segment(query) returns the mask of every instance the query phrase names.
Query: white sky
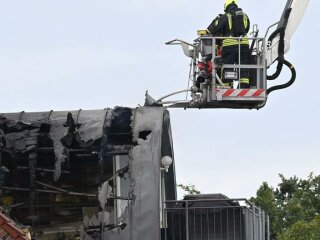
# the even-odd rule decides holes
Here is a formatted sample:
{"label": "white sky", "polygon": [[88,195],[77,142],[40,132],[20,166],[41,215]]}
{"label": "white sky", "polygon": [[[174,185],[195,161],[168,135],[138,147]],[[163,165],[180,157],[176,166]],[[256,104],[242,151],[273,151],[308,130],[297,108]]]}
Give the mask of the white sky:
{"label": "white sky", "polygon": [[[166,41],[176,38],[184,39],[190,42],[195,38],[197,29],[206,28],[215,16],[222,11],[224,0],[205,0],[201,1],[181,0],[124,0],[120,1],[102,0],[9,0],[0,0],[0,74],[1,90],[0,112],[37,111],[79,109],[96,109],[119,105],[134,107],[144,102],[144,92],[148,89],[151,95],[157,98],[174,91],[186,88],[189,62],[179,47],[164,46]],[[310,0],[310,5],[302,22],[291,43],[291,50],[287,57],[295,66],[298,74],[296,83],[288,89],[271,94],[265,108],[260,110],[170,110],[174,137],[177,178],[178,183],[192,183],[204,193],[213,193],[220,192],[232,197],[251,197],[264,180],[275,186],[279,182],[278,174],[282,173],[288,176],[296,175],[305,178],[311,171],[319,175],[320,167],[320,112],[319,77],[318,73],[320,28],[319,19],[320,1]],[[239,0],[239,4],[250,17],[252,23],[258,23],[262,33],[268,26],[278,21],[286,1],[272,0]]]}

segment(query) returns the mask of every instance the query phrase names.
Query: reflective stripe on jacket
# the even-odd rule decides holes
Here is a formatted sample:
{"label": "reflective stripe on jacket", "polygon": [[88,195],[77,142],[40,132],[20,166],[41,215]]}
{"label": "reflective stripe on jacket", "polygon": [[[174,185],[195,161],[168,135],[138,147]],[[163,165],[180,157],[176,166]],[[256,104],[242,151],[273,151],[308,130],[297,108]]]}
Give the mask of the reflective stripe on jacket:
{"label": "reflective stripe on jacket", "polygon": [[[248,38],[244,37],[240,39],[231,39],[233,38],[228,39],[224,39],[223,42],[223,46],[226,46],[239,45],[239,40],[241,45],[242,44],[245,45],[245,44],[249,45],[249,41]],[[228,21],[228,25],[230,33],[232,33],[232,15],[231,13],[227,13]],[[249,20],[247,15],[245,13],[244,16],[244,25],[247,30],[248,28]],[[233,37],[231,34],[230,37]]]}
{"label": "reflective stripe on jacket", "polygon": [[[236,11],[242,11],[237,5],[233,4],[234,5],[230,6],[225,14],[221,14],[213,20],[211,24],[209,25],[208,30],[213,36],[220,37],[233,37],[232,24],[232,13]],[[222,43],[222,46],[228,46],[239,45],[240,40],[240,44],[244,44],[248,45],[250,43],[249,42],[248,38],[244,37],[240,39],[235,39],[227,38],[229,39],[224,39]],[[248,33],[250,28],[250,22],[249,18],[245,13],[244,15],[244,24],[246,33]]]}

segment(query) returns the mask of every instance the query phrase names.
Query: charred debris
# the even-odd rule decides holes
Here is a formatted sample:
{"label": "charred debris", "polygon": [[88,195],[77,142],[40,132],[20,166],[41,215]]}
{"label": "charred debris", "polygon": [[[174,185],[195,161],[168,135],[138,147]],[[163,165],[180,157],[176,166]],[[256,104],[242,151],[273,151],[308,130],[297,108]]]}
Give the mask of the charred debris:
{"label": "charred debris", "polygon": [[[0,114],[0,177],[1,203],[4,211],[21,224],[30,226],[36,239],[92,239],[106,231],[114,229],[124,229],[127,224],[123,221],[100,220],[99,213],[103,208],[111,220],[117,198],[128,203],[135,200],[134,190],[129,187],[127,193],[119,197],[114,189],[116,178],[128,179],[130,164],[118,168],[114,166],[114,156],[128,156],[133,147],[139,145],[139,141],[146,141],[152,129],[141,129],[133,136],[132,128],[135,109],[118,107],[111,109],[83,111],[85,110],[65,112],[18,113]],[[83,231],[89,232],[87,238],[83,237]],[[167,147],[162,151],[173,151]],[[62,225],[67,231],[59,230]]]}

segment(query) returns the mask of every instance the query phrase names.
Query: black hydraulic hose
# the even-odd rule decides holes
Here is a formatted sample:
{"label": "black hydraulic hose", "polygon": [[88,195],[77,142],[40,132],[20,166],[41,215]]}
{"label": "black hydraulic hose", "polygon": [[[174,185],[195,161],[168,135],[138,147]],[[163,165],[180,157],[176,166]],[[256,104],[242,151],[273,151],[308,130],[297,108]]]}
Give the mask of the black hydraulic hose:
{"label": "black hydraulic hose", "polygon": [[289,61],[285,60],[283,60],[283,64],[287,66],[291,71],[291,78],[288,82],[284,84],[278,85],[271,87],[268,89],[267,90],[267,94],[269,94],[274,91],[286,88],[292,85],[296,79],[296,71],[294,67]]}
{"label": "black hydraulic hose", "polygon": [[278,63],[276,72],[273,75],[269,76],[267,74],[267,80],[274,80],[279,77],[280,74],[282,70],[284,62],[284,49],[285,45],[284,43],[285,27],[284,29],[283,27],[278,29],[273,33],[272,33],[268,40],[270,42],[272,42],[273,38],[278,34],[280,34],[280,38],[279,42],[278,51],[279,56],[277,59]]}
{"label": "black hydraulic hose", "polygon": [[285,13],[284,15],[284,19],[282,23],[282,26],[277,29],[269,36],[268,41],[268,42],[272,42],[275,37],[279,34],[280,36],[278,50],[278,55],[279,55],[277,59],[278,63],[276,72],[272,75],[271,76],[267,76],[267,80],[274,80],[279,77],[280,74],[282,70],[285,59],[284,60],[284,55],[285,41],[284,43],[285,32],[288,22],[289,17],[292,10],[292,8],[288,8]]}
{"label": "black hydraulic hose", "polygon": [[[268,41],[270,42],[275,38],[277,34],[282,33],[284,34],[285,31],[287,26],[288,20],[290,16],[290,14],[292,10],[292,8],[288,8],[290,9],[287,9],[284,15],[284,19],[281,25],[281,28],[280,26],[269,36]],[[284,35],[283,36],[284,38]]]}
{"label": "black hydraulic hose", "polygon": [[282,70],[284,62],[284,59],[282,55],[281,57],[280,57],[277,59],[278,63],[276,72],[273,75],[269,76],[267,74],[267,80],[274,80],[279,77],[280,74]]}
{"label": "black hydraulic hose", "polygon": [[271,42],[276,36],[278,34],[283,30],[283,28],[279,28],[277,29],[269,36],[268,41],[269,42]]}

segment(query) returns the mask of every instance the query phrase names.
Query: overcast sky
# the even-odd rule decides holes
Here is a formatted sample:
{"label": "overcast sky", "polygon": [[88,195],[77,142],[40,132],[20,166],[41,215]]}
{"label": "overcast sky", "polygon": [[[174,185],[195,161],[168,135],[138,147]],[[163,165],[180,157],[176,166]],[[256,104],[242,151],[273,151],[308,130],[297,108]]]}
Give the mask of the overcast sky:
{"label": "overcast sky", "polygon": [[[144,103],[144,92],[148,89],[150,94],[157,98],[172,92],[186,88],[189,68],[189,59],[185,57],[179,47],[165,46],[166,41],[176,38],[184,39],[190,42],[195,38],[197,29],[206,28],[215,16],[223,11],[224,0],[204,0],[200,1],[182,0],[124,0],[120,1],[102,0],[9,0],[0,0],[0,74],[1,90],[0,112],[37,111],[81,109],[97,109],[119,105],[133,107]],[[295,65],[297,72],[297,81],[291,88],[271,94],[265,108],[258,110],[170,110],[175,148],[177,179],[179,183],[192,183],[204,193],[223,193],[231,197],[251,197],[263,181],[267,181],[274,186],[279,182],[278,174],[282,173],[289,177],[295,175],[305,178],[311,171],[319,175],[320,167],[320,104],[319,49],[320,29],[319,20],[320,0],[310,0],[310,5],[302,22],[291,42],[291,50],[285,57]],[[239,4],[250,17],[252,23],[257,23],[262,33],[272,24],[279,20],[285,4],[286,0],[239,0]]]}

